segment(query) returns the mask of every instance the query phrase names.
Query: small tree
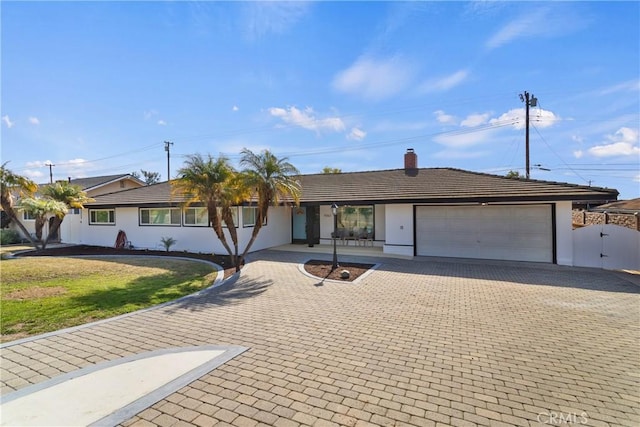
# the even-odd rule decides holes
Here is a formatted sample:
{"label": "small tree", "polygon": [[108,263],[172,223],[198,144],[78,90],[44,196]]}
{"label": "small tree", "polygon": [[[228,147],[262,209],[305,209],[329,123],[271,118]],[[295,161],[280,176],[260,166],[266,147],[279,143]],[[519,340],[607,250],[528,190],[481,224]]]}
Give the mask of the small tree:
{"label": "small tree", "polygon": [[326,166],[322,169],[322,173],[325,174],[335,174],[342,173],[342,170],[339,168],[334,168],[327,166]]}
{"label": "small tree", "polygon": [[161,173],[148,171],[142,169],[141,168],[140,173],[136,172],[135,171],[131,173],[131,175],[138,179],[142,179],[146,184],[146,185],[150,185],[158,183],[160,180],[160,174]]}
{"label": "small tree", "polygon": [[514,170],[510,170],[505,176],[508,178],[515,179],[523,178],[522,177],[519,172]]}
{"label": "small tree", "polygon": [[257,216],[250,240],[244,250],[242,255],[238,261],[241,265],[267,218],[269,206],[276,206],[284,199],[289,199],[298,206],[302,189],[298,179],[299,171],[285,158],[280,159],[266,149],[257,155],[250,150],[245,148],[241,152],[241,165],[247,168],[243,171],[245,187],[252,189],[257,200]]}
{"label": "small tree", "polygon": [[177,241],[171,237],[162,237],[161,240],[161,242],[165,248],[166,252],[169,252],[172,245],[173,246],[176,242],[177,244]]}
{"label": "small tree", "polygon": [[38,187],[36,183],[25,177],[14,173],[6,167],[7,161],[0,166],[0,206],[12,222],[13,220],[25,237],[31,241],[34,246],[36,243],[24,225],[19,219],[16,210],[14,209],[15,197],[29,197],[36,193]]}
{"label": "small tree", "polygon": [[66,208],[62,214],[55,214],[54,219],[46,239],[43,243],[42,249],[45,249],[52,236],[56,235],[64,219],[68,210],[73,208],[80,209],[84,208],[84,204],[95,200],[87,196],[86,192],[83,191],[80,186],[73,185],[65,181],[61,181],[44,187],[42,193],[44,197],[64,204]]}
{"label": "small tree", "polygon": [[[227,203],[228,197],[225,192],[235,173],[227,158],[223,156],[216,159],[209,155],[205,157],[199,154],[188,156],[183,167],[178,170],[179,178],[171,181],[172,191],[175,195],[179,194],[186,199],[186,204],[199,203],[204,203],[207,208],[209,226],[213,228],[215,234],[235,264],[237,264],[234,252],[228,244],[222,224],[224,215],[226,211],[224,207]],[[235,227],[229,227],[230,236],[237,241],[237,236],[234,237]]]}
{"label": "small tree", "polygon": [[[35,244],[38,249],[44,249],[46,246],[46,241],[42,240],[43,229],[48,220],[49,216],[53,215],[58,218],[63,218],[66,214],[68,209],[67,205],[63,202],[51,199],[26,197],[20,200],[17,206],[19,209],[32,215],[35,220],[35,232],[36,240]],[[49,234],[51,236],[51,229]]]}

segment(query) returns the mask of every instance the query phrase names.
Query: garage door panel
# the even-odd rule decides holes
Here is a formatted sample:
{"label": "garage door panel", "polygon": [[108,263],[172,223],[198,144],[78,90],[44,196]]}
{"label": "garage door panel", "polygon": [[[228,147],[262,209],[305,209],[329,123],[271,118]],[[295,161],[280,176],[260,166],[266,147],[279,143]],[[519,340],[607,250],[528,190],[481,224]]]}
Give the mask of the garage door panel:
{"label": "garage door panel", "polygon": [[494,259],[552,262],[552,218],[550,205],[522,205],[520,206],[422,206],[416,207],[416,251],[418,255]]}

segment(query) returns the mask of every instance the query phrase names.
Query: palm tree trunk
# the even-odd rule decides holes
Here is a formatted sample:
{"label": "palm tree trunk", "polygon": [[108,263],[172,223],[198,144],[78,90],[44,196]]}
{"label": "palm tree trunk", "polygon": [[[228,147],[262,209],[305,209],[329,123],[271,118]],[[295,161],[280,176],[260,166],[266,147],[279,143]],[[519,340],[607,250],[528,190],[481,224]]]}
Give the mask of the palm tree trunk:
{"label": "palm tree trunk", "polygon": [[236,268],[236,272],[240,271],[240,265],[238,256],[239,248],[237,231],[235,225],[233,221],[233,217],[229,208],[223,208],[223,219],[226,225],[234,245],[234,253],[231,257],[233,263]]}
{"label": "palm tree trunk", "polygon": [[53,217],[55,218],[47,236],[47,237],[42,245],[42,249],[44,250],[49,242],[50,242],[51,236],[55,235],[59,229],[63,221],[63,218]]}
{"label": "palm tree trunk", "polygon": [[251,237],[238,261],[238,266],[236,271],[239,271],[239,267],[243,264],[246,256],[257,237],[261,229],[264,222],[264,217],[261,209],[258,209],[258,213]]}

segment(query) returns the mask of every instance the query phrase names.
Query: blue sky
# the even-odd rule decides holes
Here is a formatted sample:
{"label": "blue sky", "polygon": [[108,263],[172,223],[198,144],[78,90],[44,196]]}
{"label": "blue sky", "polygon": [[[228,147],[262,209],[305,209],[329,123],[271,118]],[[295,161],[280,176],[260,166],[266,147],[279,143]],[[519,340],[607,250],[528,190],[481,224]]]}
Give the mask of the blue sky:
{"label": "blue sky", "polygon": [[268,149],[288,159],[304,173],[319,173],[325,165],[351,171],[401,168],[407,147],[417,151],[419,167],[450,167],[502,175],[513,169],[525,174],[524,104],[518,96],[526,91],[538,98],[537,106],[531,108],[530,150],[532,178],[619,189],[621,199],[640,197],[640,2],[212,2],[192,1],[154,2],[1,2],[2,27],[1,112],[2,161],[12,170],[44,183],[49,180],[48,162],[53,164],[54,179],[125,173],[142,169],[159,172],[166,179],[167,162],[164,141],[171,141],[172,176],[190,153],[226,155],[235,163],[243,146],[255,150]]}

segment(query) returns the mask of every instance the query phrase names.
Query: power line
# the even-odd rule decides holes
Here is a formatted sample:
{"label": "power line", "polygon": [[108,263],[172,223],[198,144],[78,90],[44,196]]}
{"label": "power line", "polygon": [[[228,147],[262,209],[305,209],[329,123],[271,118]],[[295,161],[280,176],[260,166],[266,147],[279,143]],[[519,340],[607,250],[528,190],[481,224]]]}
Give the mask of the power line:
{"label": "power line", "polygon": [[536,132],[550,151],[571,171],[577,176],[584,181],[590,185],[590,181],[585,178],[578,173],[565,162],[551,147],[546,140],[540,133],[538,129],[534,124],[533,127]]}

